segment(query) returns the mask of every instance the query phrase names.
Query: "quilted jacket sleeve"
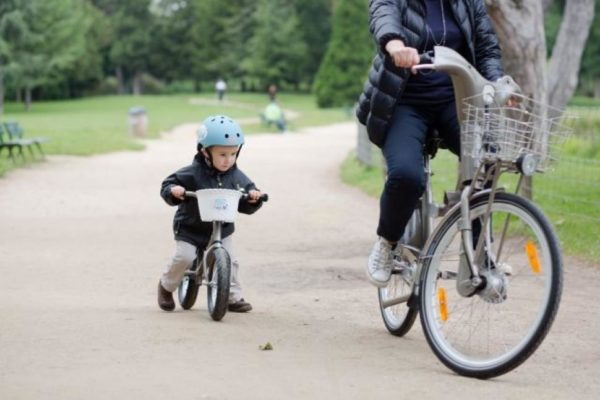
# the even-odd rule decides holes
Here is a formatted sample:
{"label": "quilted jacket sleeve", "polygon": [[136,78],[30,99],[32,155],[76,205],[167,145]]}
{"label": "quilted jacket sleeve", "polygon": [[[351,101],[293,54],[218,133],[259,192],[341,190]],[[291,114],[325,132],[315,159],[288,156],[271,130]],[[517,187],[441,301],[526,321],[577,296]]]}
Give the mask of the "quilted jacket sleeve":
{"label": "quilted jacket sleeve", "polygon": [[182,186],[187,190],[194,190],[196,189],[193,184],[193,174],[189,167],[185,167],[181,169],[165,178],[161,185],[160,195],[164,200],[167,204],[172,206],[179,205],[182,201],[176,198],[171,195],[171,188],[176,185]]}
{"label": "quilted jacket sleeve", "polygon": [[476,68],[486,79],[494,81],[504,75],[501,59],[501,51],[498,40],[484,5],[483,0],[474,0],[474,40],[476,59]]}
{"label": "quilted jacket sleeve", "polygon": [[[238,212],[246,214],[252,214],[262,207],[262,202],[260,201],[252,204],[245,200],[241,200],[238,207]],[[236,170],[236,179],[244,189],[247,192],[251,190],[257,190],[255,184],[240,170]]]}
{"label": "quilted jacket sleeve", "polygon": [[399,39],[406,43],[406,36],[404,32],[404,28],[401,23],[400,9],[396,0],[370,0],[369,4],[370,30],[382,53],[386,54],[385,50],[385,46],[391,39]]}

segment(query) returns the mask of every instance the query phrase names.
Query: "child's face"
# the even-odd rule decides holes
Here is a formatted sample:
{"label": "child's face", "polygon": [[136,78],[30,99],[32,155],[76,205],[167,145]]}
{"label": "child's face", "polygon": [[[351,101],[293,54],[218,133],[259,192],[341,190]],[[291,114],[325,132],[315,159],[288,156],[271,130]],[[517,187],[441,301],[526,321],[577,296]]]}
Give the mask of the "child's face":
{"label": "child's face", "polygon": [[[239,146],[214,146],[208,149],[212,157],[212,163],[215,168],[220,171],[224,172],[228,170],[235,164]],[[205,149],[202,149],[203,153],[207,156]]]}

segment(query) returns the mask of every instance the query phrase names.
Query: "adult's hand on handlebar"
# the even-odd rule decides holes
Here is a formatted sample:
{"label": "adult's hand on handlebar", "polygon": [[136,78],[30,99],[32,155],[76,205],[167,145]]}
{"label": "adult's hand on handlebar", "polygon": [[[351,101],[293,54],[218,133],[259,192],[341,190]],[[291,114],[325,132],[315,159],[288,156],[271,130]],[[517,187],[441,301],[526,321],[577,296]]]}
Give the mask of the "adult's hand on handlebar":
{"label": "adult's hand on handlebar", "polygon": [[394,63],[397,67],[402,68],[409,68],[420,63],[420,58],[418,52],[415,48],[405,46],[403,42],[397,39],[393,39],[388,42],[385,47],[386,51],[388,52]]}

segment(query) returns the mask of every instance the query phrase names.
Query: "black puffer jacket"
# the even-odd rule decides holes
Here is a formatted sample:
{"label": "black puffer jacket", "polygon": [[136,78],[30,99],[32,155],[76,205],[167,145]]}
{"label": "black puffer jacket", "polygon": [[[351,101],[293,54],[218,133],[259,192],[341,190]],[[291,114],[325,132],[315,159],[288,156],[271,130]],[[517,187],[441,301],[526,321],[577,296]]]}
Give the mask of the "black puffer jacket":
{"label": "black puffer jacket", "polygon": [[[179,185],[190,191],[213,188],[255,190],[255,185],[244,173],[235,166],[223,173],[216,170],[207,164],[202,156],[196,155],[191,165],[185,167],[170,175],[162,182],[160,194],[168,205],[179,205],[174,217],[173,226],[175,239],[187,242],[202,248],[206,246],[212,232],[212,222],[201,222],[197,202],[192,197],[182,201],[173,197],[170,192],[172,186]],[[246,201],[241,200],[237,211],[247,214],[252,214],[262,206],[262,202],[251,204]],[[234,223],[223,223],[222,236],[224,238],[234,233]]]}
{"label": "black puffer jacket", "polygon": [[[389,124],[397,101],[401,96],[410,72],[406,69],[397,68],[385,50],[386,43],[393,39],[400,39],[407,46],[419,49],[423,47],[426,36],[426,9],[422,0],[369,0],[370,16],[370,30],[378,46],[378,52],[373,61],[364,90],[360,97],[357,112],[358,120],[367,127],[370,140],[379,147],[383,145]],[[500,47],[482,0],[449,0],[451,10],[467,42],[469,49],[469,60],[487,80],[495,80],[503,75]]]}

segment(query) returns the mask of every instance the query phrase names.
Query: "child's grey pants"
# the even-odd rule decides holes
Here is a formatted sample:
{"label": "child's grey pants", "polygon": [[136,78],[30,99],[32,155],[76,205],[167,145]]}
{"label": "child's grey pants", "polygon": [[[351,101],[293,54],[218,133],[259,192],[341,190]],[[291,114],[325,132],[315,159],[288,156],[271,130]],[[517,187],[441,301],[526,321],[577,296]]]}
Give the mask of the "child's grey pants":
{"label": "child's grey pants", "polygon": [[[184,241],[176,241],[176,250],[174,255],[168,264],[165,272],[160,279],[163,288],[171,292],[176,290],[184,276],[186,271],[196,258],[196,246]],[[222,244],[229,254],[231,259],[231,281],[230,288],[229,303],[234,303],[238,301],[242,298],[242,292],[238,276],[239,264],[235,255],[233,245],[232,236],[229,236],[222,240]]]}

